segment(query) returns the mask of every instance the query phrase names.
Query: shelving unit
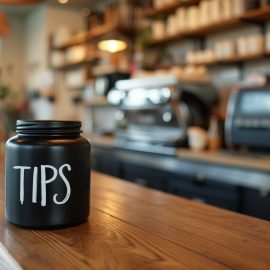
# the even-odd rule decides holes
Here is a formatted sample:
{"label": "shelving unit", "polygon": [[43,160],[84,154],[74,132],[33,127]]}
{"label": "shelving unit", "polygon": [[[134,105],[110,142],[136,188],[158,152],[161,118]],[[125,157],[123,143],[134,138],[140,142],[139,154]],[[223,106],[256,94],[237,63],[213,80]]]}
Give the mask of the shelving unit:
{"label": "shelving unit", "polygon": [[[151,40],[147,43],[146,48],[162,45],[172,42],[178,41],[182,39],[189,38],[204,37],[211,34],[217,33],[221,31],[225,31],[230,29],[247,25],[247,23],[256,23],[260,22],[262,23],[265,21],[270,20],[270,6],[264,7],[259,9],[253,10],[246,12],[242,17],[237,17],[211,24],[201,27],[174,34],[170,36],[165,36],[164,38],[156,39]],[[182,1],[178,1],[175,3],[170,5],[163,8],[155,9],[153,8],[149,14],[155,14],[150,17],[152,17],[155,15],[165,15],[174,12],[176,8],[182,5],[195,5],[199,3],[199,1],[188,1],[184,2]]]}
{"label": "shelving unit", "polygon": [[53,67],[53,69],[57,71],[57,70],[60,71],[64,71],[76,68],[77,67],[88,65],[94,65],[98,60],[98,59],[96,56],[95,58],[91,58],[85,59],[81,61],[72,63],[68,63],[57,67]]}
{"label": "shelving unit", "polygon": [[247,12],[242,18],[244,20],[250,21],[261,22],[268,20],[270,20],[270,6],[268,7],[260,8],[260,9],[252,11]]}
{"label": "shelving unit", "polygon": [[197,66],[202,65],[210,67],[212,66],[223,65],[228,65],[239,64],[250,61],[254,61],[262,59],[268,57],[270,57],[270,52],[261,52],[263,53],[249,55],[243,56],[233,56],[235,57],[219,60],[217,60],[209,62],[204,62],[191,64],[187,63],[175,63],[163,65],[159,65],[154,67],[149,66],[145,67],[147,70],[162,69],[169,69],[178,66],[184,67],[190,65]]}
{"label": "shelving unit", "polygon": [[[240,28],[244,26],[253,25],[259,28],[262,35],[266,35],[267,27],[266,21],[270,20],[270,5],[266,5],[266,2],[261,2],[261,8],[247,11],[242,15],[238,17],[233,17],[229,19],[192,29],[185,30],[170,36],[164,36],[163,38],[155,39],[150,39],[145,46],[145,52],[152,50],[151,49],[163,47],[179,41],[191,39],[197,42],[197,50],[204,50],[206,47],[206,38],[211,35],[217,33],[221,33],[233,29]],[[220,65],[237,65],[240,71],[240,76],[243,76],[244,72],[244,66],[245,62],[263,59],[270,57],[269,51],[245,56],[237,56],[227,59],[213,61],[211,62],[197,63],[194,65],[204,65],[208,67],[214,67]],[[156,16],[162,16],[165,18],[171,14],[175,13],[177,7],[186,6],[198,5],[200,1],[177,1],[172,4],[159,8],[152,8],[146,12],[146,16],[154,20]],[[173,64],[157,65],[155,67],[147,66],[147,70],[160,69],[168,69],[175,66],[180,66],[185,67],[188,63],[181,63],[177,64],[171,63]]]}
{"label": "shelving unit", "polygon": [[177,0],[175,2],[159,8],[151,8],[145,11],[145,16],[149,17],[153,17],[161,15],[165,15],[170,13],[174,11],[178,8],[181,7],[185,7],[195,5],[199,5],[197,4],[201,1],[199,0]]}
{"label": "shelving unit", "polygon": [[257,54],[256,54],[244,56],[236,56],[232,58],[221,60],[217,61],[217,64],[236,64],[245,62],[250,61],[259,60],[263,58],[268,57],[270,56],[269,52],[265,52]]}
{"label": "shelving unit", "polygon": [[[270,5],[259,9],[248,11],[240,17],[236,17],[223,21],[218,22],[194,29],[192,29],[159,39],[150,40],[145,47],[146,51],[155,47],[167,45],[171,43],[186,39],[191,39],[198,40],[203,50],[205,43],[205,38],[212,34],[221,32],[251,24],[257,25],[265,30],[265,21],[270,20]],[[59,50],[61,51],[66,50],[73,46],[86,44],[95,42],[108,34],[116,32],[122,33],[128,36],[136,35],[138,28],[132,25],[110,24],[104,24],[77,36],[75,36],[67,43],[57,47],[52,47],[52,50]],[[150,8],[145,11],[144,15],[153,19],[157,16],[166,16],[172,13],[174,13],[177,8],[198,5],[201,0],[175,0],[175,2],[159,8]],[[198,65],[214,66],[219,65],[227,65],[239,64],[239,68],[247,61],[252,61],[261,59],[269,56],[269,53],[260,53],[260,54],[245,56],[238,56],[228,59],[213,61],[214,62],[201,63],[195,64]],[[96,59],[87,59],[80,62],[64,65],[54,69],[62,71],[86,65],[90,65],[96,63]],[[174,66],[183,66],[188,65],[185,63],[173,64],[157,65],[154,67],[147,67],[147,69],[159,69],[157,68],[168,69]],[[102,73],[98,72],[93,76],[99,76],[105,73],[120,72],[124,73],[118,70],[108,71]]]}
{"label": "shelving unit", "polygon": [[[193,29],[183,32],[178,33],[174,35],[163,37],[165,38],[151,40],[148,42],[146,47],[151,47],[169,43],[170,42],[178,41],[182,39],[188,38],[192,38],[201,37],[211,34],[230,29],[233,27],[239,27],[245,25],[241,18],[233,18],[225,21],[218,22],[213,24],[194,29]],[[270,11],[269,14],[270,16]]]}
{"label": "shelving unit", "polygon": [[248,55],[242,56],[237,56],[237,55],[233,57],[225,59],[213,61],[211,62],[204,62],[193,64],[194,65],[201,65],[210,66],[223,65],[230,64],[228,65],[235,64],[239,64],[250,61],[254,61],[262,59],[270,56],[270,53],[268,52],[263,52],[261,53]]}

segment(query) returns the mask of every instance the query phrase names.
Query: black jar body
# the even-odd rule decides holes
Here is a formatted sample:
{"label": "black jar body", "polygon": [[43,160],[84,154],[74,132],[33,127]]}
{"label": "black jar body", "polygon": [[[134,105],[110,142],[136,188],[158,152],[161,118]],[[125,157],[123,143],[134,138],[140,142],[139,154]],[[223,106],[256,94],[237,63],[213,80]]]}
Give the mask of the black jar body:
{"label": "black jar body", "polygon": [[[6,219],[11,223],[24,227],[43,229],[57,228],[71,226],[85,222],[89,216],[90,202],[90,145],[89,141],[79,135],[79,131],[72,133],[73,126],[68,124],[77,122],[47,122],[35,121],[39,127],[44,125],[49,131],[40,130],[28,133],[20,130],[15,137],[11,138],[6,144]],[[50,123],[54,126],[60,125],[60,127],[50,129]],[[63,129],[63,125],[69,127]]]}

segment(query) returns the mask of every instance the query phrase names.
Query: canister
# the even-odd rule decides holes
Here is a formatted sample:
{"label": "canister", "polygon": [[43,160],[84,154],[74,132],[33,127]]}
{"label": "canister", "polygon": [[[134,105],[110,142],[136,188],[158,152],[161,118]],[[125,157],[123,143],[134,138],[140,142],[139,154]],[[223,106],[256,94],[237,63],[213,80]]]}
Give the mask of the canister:
{"label": "canister", "polygon": [[16,127],[16,135],[8,140],[6,144],[6,217],[8,222],[22,227],[34,229],[51,229],[71,226],[83,223],[88,219],[90,206],[89,204],[90,200],[90,144],[88,140],[81,136],[81,122],[77,121],[44,121],[18,120]]}

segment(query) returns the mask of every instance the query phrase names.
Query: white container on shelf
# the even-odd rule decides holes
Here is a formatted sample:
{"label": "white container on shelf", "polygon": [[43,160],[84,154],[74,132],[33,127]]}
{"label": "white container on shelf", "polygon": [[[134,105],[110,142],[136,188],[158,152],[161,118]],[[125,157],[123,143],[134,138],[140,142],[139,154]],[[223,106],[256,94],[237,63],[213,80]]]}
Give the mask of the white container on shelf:
{"label": "white container on shelf", "polygon": [[214,46],[214,51],[216,59],[218,60],[222,59],[222,42],[219,41],[215,43]]}
{"label": "white container on shelf", "polygon": [[225,20],[229,19],[233,17],[233,0],[223,0],[222,11],[223,9],[223,16],[222,16]]}
{"label": "white container on shelf", "polygon": [[270,52],[270,32],[267,32],[265,39],[265,47],[267,52]]}
{"label": "white container on shelf", "polygon": [[256,35],[251,35],[247,37],[247,41],[248,53],[250,55],[254,55],[263,53],[264,49],[264,37],[260,34],[254,34]]}
{"label": "white container on shelf", "polygon": [[210,22],[212,23],[219,22],[221,20],[222,16],[221,10],[222,8],[222,4],[220,0],[211,0],[210,4],[211,10],[210,8],[211,12],[209,13],[210,17]]}
{"label": "white container on shelf", "polygon": [[210,24],[210,18],[209,14],[211,13],[211,2],[208,0],[203,0],[205,1],[201,1],[199,5],[199,26],[201,27]]}
{"label": "white container on shelf", "polygon": [[66,51],[66,62],[69,63],[76,63],[85,60],[87,57],[87,47],[83,45],[77,45],[79,46],[74,46],[70,48]]}
{"label": "white container on shelf", "polygon": [[248,53],[248,45],[247,40],[245,36],[241,36],[243,37],[239,37],[236,41],[237,50],[237,54],[240,56],[246,56]]}
{"label": "white container on shelf", "polygon": [[225,40],[217,42],[216,42],[214,46],[214,54],[216,59],[219,60],[228,59],[233,58],[236,54],[236,45],[234,41],[232,40]]}
{"label": "white container on shelf", "polygon": [[196,51],[195,56],[195,63],[197,64],[206,62],[205,61],[205,55],[204,51]]}
{"label": "white container on shelf", "polygon": [[245,0],[233,0],[233,15],[234,17],[238,17],[242,16],[245,12]]}
{"label": "white container on shelf", "polygon": [[199,8],[195,6],[194,6],[187,8],[187,28],[190,29],[195,29],[199,27]]}
{"label": "white container on shelf", "polygon": [[176,12],[176,18],[177,22],[176,25],[178,29],[179,32],[181,32],[185,30],[187,26],[187,13],[185,8],[178,8]]}
{"label": "white container on shelf", "polygon": [[158,21],[154,21],[152,24],[152,34],[154,39],[161,39],[165,37],[166,35],[166,30],[165,23],[163,21],[159,20]]}
{"label": "white container on shelf", "polygon": [[215,61],[216,60],[215,53],[212,49],[209,49],[205,51],[204,54],[204,62],[206,63],[210,63]]}
{"label": "white container on shelf", "polygon": [[166,31],[167,35],[171,36],[172,35],[176,34],[178,32],[177,21],[177,16],[173,14],[174,15],[170,15],[167,20]]}
{"label": "white container on shelf", "polygon": [[153,3],[154,7],[156,8],[160,8],[164,6],[166,1],[164,0],[154,0]]}
{"label": "white container on shelf", "polygon": [[52,51],[50,58],[50,62],[51,66],[55,68],[63,66],[66,62],[65,55],[63,52],[58,51],[54,51],[53,53]]}
{"label": "white container on shelf", "polygon": [[223,41],[223,54],[225,59],[229,59],[235,57],[236,53],[236,46],[234,41],[232,40],[225,40],[227,41]]}
{"label": "white container on shelf", "polygon": [[196,62],[196,52],[192,51],[188,51],[185,58],[187,63],[190,64],[195,64]]}

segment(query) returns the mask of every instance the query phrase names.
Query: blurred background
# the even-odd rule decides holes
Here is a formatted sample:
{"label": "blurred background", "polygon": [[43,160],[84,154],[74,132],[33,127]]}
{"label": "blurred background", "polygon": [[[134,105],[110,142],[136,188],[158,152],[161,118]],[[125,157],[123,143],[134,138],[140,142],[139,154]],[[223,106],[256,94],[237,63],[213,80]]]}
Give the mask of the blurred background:
{"label": "blurred background", "polygon": [[269,84],[270,66],[270,0],[118,0],[110,1],[80,0],[2,0],[0,6],[0,139],[4,141],[14,133],[16,119],[40,119],[81,120],[83,125],[84,135],[91,138],[94,169],[146,186],[239,212],[269,219],[270,161],[269,157],[270,141],[270,88]]}
{"label": "blurred background", "polygon": [[[113,132],[115,125],[113,119],[107,119],[113,111],[113,107],[109,107],[106,98],[108,91],[113,88],[116,81],[130,77],[150,76],[156,74],[172,74],[193,81],[211,81],[217,88],[220,99],[220,106],[216,112],[224,120],[226,108],[226,99],[232,88],[236,86],[244,79],[252,75],[268,75],[269,69],[268,52],[270,48],[270,38],[267,21],[269,17],[268,1],[227,0],[223,1],[180,1],[176,0],[144,1],[111,1],[69,0],[35,1],[0,1],[1,17],[1,74],[2,96],[7,91],[6,103],[14,103],[8,105],[9,114],[24,113],[31,113],[35,119],[84,119],[85,131],[89,133],[96,132]],[[117,40],[123,43],[107,44],[107,48],[100,49],[100,41]],[[109,113],[105,116],[101,115],[99,106],[103,106],[102,110]]]}

